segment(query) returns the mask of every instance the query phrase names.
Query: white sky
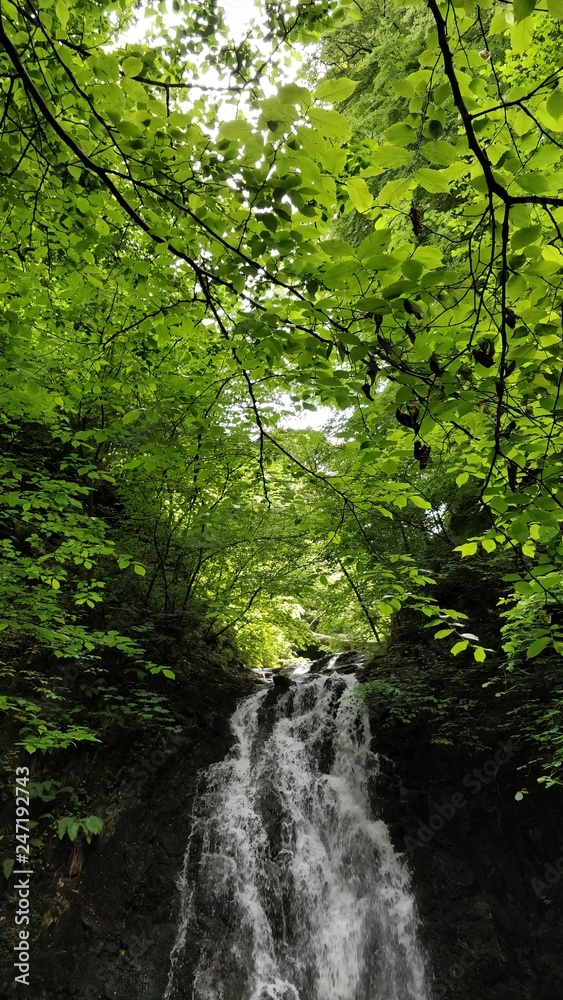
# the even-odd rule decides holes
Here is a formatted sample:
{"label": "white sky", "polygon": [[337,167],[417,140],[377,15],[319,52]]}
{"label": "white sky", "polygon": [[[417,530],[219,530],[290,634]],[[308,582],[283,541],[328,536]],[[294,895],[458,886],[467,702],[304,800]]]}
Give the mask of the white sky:
{"label": "white sky", "polygon": [[[237,41],[243,37],[248,22],[256,12],[254,0],[221,0],[221,5],[225,14],[225,19],[234,40]],[[146,29],[150,22],[144,15],[142,7],[138,12],[138,18],[135,24],[120,36],[116,44],[127,44],[141,41],[145,35]],[[181,20],[181,13],[176,14],[170,9],[167,19],[168,24],[172,26]]]}
{"label": "white sky", "polygon": [[337,411],[327,406],[319,406],[314,411],[310,410],[295,410],[291,415],[285,416],[279,421],[279,426],[288,429],[301,429],[306,428],[314,430],[320,430],[332,420],[339,411]]}
{"label": "white sky", "polygon": [[237,36],[242,36],[248,22],[252,17],[255,12],[255,5],[253,0],[222,0],[222,4],[225,14],[225,18],[234,39],[237,40]]}

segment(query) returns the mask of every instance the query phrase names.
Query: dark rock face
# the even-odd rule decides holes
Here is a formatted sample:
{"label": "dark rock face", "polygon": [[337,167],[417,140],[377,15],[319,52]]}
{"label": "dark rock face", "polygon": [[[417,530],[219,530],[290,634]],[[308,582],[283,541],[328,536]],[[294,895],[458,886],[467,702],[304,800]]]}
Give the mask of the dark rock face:
{"label": "dark rock face", "polygon": [[288,677],[281,673],[277,673],[273,675],[273,683],[274,687],[278,688],[283,691],[287,690],[291,687],[294,682]]}
{"label": "dark rock face", "polygon": [[212,717],[174,737],[162,749],[124,748],[104,751],[101,763],[86,755],[74,768],[82,767],[99,795],[99,811],[106,817],[102,837],[74,849],[71,844],[54,842],[43,871],[36,870],[32,888],[35,895],[31,934],[31,985],[15,987],[10,963],[1,962],[0,995],[11,998],[32,996],[34,1000],[162,1000],[167,981],[170,951],[176,934],[176,881],[182,863],[190,828],[191,814],[200,771],[227,755],[232,739],[228,722],[235,700]]}
{"label": "dark rock face", "polygon": [[563,963],[560,956],[563,931],[563,797],[559,789],[544,790],[539,784],[519,802],[513,797],[524,783],[526,771],[517,770],[523,762],[517,750],[501,740],[473,757],[455,747],[434,747],[423,733],[405,725],[381,727],[374,712],[374,749],[382,756],[373,794],[374,810],[389,824],[397,849],[404,850],[409,859],[422,927],[421,933],[433,973],[433,1000],[549,1000],[563,996]]}

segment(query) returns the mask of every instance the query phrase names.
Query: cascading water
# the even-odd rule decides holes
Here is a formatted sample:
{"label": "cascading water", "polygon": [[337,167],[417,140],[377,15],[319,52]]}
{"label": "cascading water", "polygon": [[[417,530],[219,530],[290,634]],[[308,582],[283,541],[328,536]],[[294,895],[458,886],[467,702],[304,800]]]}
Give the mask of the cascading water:
{"label": "cascading water", "polygon": [[417,939],[417,921],[406,869],[393,849],[385,823],[370,818],[368,787],[376,772],[376,760],[369,750],[370,736],[367,715],[360,701],[351,695],[357,679],[331,671],[330,675],[303,676],[284,694],[265,687],[242,702],[231,720],[237,743],[229,759],[210,768],[194,809],[194,822],[181,879],[181,916],[164,1000],[399,1000],[429,1000],[422,952]]}

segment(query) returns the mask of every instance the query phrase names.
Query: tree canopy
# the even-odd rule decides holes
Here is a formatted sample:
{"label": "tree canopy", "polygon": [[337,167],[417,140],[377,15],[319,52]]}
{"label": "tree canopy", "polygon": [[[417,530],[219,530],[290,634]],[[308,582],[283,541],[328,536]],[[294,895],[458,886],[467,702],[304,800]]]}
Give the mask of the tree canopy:
{"label": "tree canopy", "polygon": [[[124,701],[117,677],[134,677],[134,703],[153,697],[166,715],[187,650],[249,665],[271,664],[314,641],[388,647],[410,624],[427,638],[433,666],[397,678],[392,660],[376,669],[370,694],[394,693],[405,711],[435,713],[448,740],[456,726],[478,732],[485,704],[490,727],[497,694],[506,698],[515,731],[535,745],[549,781],[557,780],[561,762],[562,558],[563,113],[560,0],[527,0],[383,5],[379,0],[263,4],[243,40],[232,40],[217,3],[134,4],[128,0],[2,0],[0,5],[1,349],[1,581],[5,692],[2,701],[30,751],[98,738],[103,724],[87,701],[108,686]],[[79,663],[78,690],[62,692],[59,682]],[[321,429],[306,417],[324,405],[333,419]]]}

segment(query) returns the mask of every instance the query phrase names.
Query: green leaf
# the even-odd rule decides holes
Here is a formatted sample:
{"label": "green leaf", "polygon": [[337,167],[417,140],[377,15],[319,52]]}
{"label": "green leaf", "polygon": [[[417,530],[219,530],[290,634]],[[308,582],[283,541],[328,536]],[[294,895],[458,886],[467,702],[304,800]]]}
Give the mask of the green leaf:
{"label": "green leaf", "polygon": [[536,194],[545,194],[550,189],[549,180],[543,174],[530,171],[524,171],[516,176],[516,182],[520,188],[529,193]]}
{"label": "green leaf", "polygon": [[455,644],[451,649],[451,653],[456,656],[467,648],[469,644],[468,640],[462,640]]}
{"label": "green leaf", "polygon": [[219,137],[231,141],[239,141],[244,142],[248,140],[253,133],[253,129],[249,122],[242,118],[238,118],[230,121],[222,122],[219,129]]}
{"label": "green leaf", "polygon": [[100,834],[103,828],[103,821],[100,817],[93,815],[81,820],[81,825],[85,832],[91,834]]}
{"label": "green leaf", "polygon": [[357,86],[357,82],[345,77],[326,79],[320,82],[313,93],[313,97],[317,100],[328,102],[340,102],[345,100],[353,94]]}
{"label": "green leaf", "polygon": [[145,576],[146,574],[146,570],[144,566],[138,563],[134,563],[134,571],[137,575],[141,576]]}
{"label": "green leaf", "polygon": [[504,7],[499,7],[495,12],[490,23],[489,30],[489,35],[494,35],[502,33],[507,28],[506,11]]}
{"label": "green leaf", "polygon": [[389,127],[384,134],[388,142],[394,145],[405,146],[413,144],[417,141],[417,134],[416,130],[407,124],[400,122]]}
{"label": "green leaf", "polygon": [[402,199],[407,198],[414,185],[414,180],[410,177],[405,177],[387,182],[379,193],[378,200],[380,204],[389,204],[393,206],[398,204]]}
{"label": "green leaf", "polygon": [[547,9],[551,16],[557,19],[563,19],[563,0],[547,0]]}
{"label": "green leaf", "polygon": [[432,510],[432,504],[427,500],[423,497],[419,495],[414,494],[409,497],[411,502],[415,506],[421,509],[428,510]]}
{"label": "green leaf", "polygon": [[137,409],[130,411],[124,415],[123,420],[123,425],[126,426],[138,420],[142,414],[142,410]]}
{"label": "green leaf", "polygon": [[558,120],[563,114],[563,92],[560,90],[555,90],[549,98],[546,105],[548,113]]}
{"label": "green leaf", "polygon": [[418,246],[413,253],[413,258],[421,263],[427,268],[437,268],[441,266],[442,262],[442,252],[439,248],[430,246]]}
{"label": "green leaf", "polygon": [[290,83],[280,86],[277,95],[281,103],[289,103],[303,107],[309,107],[312,102],[312,95],[307,88],[291,81]]}
{"label": "green leaf", "polygon": [[510,33],[512,48],[514,53],[519,54],[526,52],[533,38],[533,17],[527,17],[512,26]]}
{"label": "green leaf", "polygon": [[56,14],[59,21],[63,29],[66,29],[69,17],[69,9],[66,3],[63,2],[63,0],[57,0],[55,7]]}
{"label": "green leaf", "polygon": [[142,72],[144,64],[142,60],[137,57],[131,56],[125,59],[122,63],[122,69],[125,76],[130,77],[134,77],[138,75]]}
{"label": "green leaf", "polygon": [[428,123],[428,131],[432,139],[436,139],[443,133],[444,129],[443,123],[440,119],[436,118],[431,118]]}
{"label": "green leaf", "polygon": [[434,140],[425,144],[420,147],[421,154],[430,162],[440,166],[448,166],[455,162],[459,156],[459,151],[448,142],[441,140]]}
{"label": "green leaf", "polygon": [[417,281],[420,277],[424,270],[424,266],[419,260],[413,259],[407,259],[402,265],[402,273],[408,278],[413,281]]}
{"label": "green leaf", "polygon": [[59,839],[62,839],[66,833],[71,841],[75,841],[79,828],[79,822],[72,817],[68,816],[65,816],[58,821],[57,828]]}
{"label": "green leaf", "polygon": [[511,238],[511,247],[514,251],[530,245],[535,242],[541,236],[542,230],[542,226],[538,224],[525,227],[515,232]]}
{"label": "green leaf", "polygon": [[433,93],[433,98],[436,105],[441,105],[449,99],[451,95],[451,88],[448,81],[445,81],[435,87]]}
{"label": "green leaf", "polygon": [[479,646],[474,649],[474,659],[478,662],[484,662],[486,658],[486,652],[484,648]]}
{"label": "green leaf", "polygon": [[413,97],[417,94],[422,94],[425,92],[432,75],[431,71],[427,69],[420,69],[401,80],[394,80],[392,84],[394,91],[402,97]]}
{"label": "green leaf", "polygon": [[514,0],[513,4],[514,20],[516,24],[529,16],[534,10],[538,0]]}
{"label": "green leaf", "polygon": [[527,519],[522,517],[516,519],[510,524],[509,533],[512,538],[523,544],[529,539],[529,523]]}
{"label": "green leaf", "polygon": [[374,507],[382,516],[388,519],[394,519],[394,516],[392,512],[386,508],[379,506]]}
{"label": "green leaf", "polygon": [[473,555],[477,552],[478,544],[477,542],[469,542],[455,547],[455,551],[461,552],[462,557],[465,557]]}
{"label": "green leaf", "polygon": [[444,171],[427,168],[420,168],[414,172],[413,176],[416,182],[426,190],[431,193],[444,193],[449,191],[451,186],[451,181]]}
{"label": "green leaf", "polygon": [[403,146],[386,143],[382,145],[371,153],[370,162],[373,167],[378,169],[395,168],[409,165],[412,162],[413,154]]}
{"label": "green leaf", "polygon": [[346,188],[350,199],[355,209],[359,212],[363,212],[369,209],[373,203],[373,197],[364,179],[360,177],[354,176],[347,181]]}
{"label": "green leaf", "polygon": [[454,632],[454,628],[448,628],[440,630],[434,634],[434,638],[437,639],[445,638]]}
{"label": "green leaf", "polygon": [[552,643],[552,639],[551,636],[544,636],[535,640],[527,649],[527,659],[533,658],[540,654],[544,649]]}
{"label": "green leaf", "polygon": [[10,877],[14,868],[15,863],[12,858],[8,858],[3,861],[2,868],[5,879],[9,880]]}
{"label": "green leaf", "polygon": [[411,98],[415,96],[417,92],[417,74],[410,74],[409,76],[403,79],[392,81],[392,86],[395,92],[400,96],[407,98]]}
{"label": "green leaf", "polygon": [[463,486],[469,479],[469,474],[466,472],[459,474],[456,478],[456,483],[458,487]]}
{"label": "green leaf", "polygon": [[330,138],[335,138],[345,141],[351,137],[351,130],[348,121],[343,115],[336,111],[319,108],[311,108],[309,111],[309,116],[312,126],[323,136]]}

